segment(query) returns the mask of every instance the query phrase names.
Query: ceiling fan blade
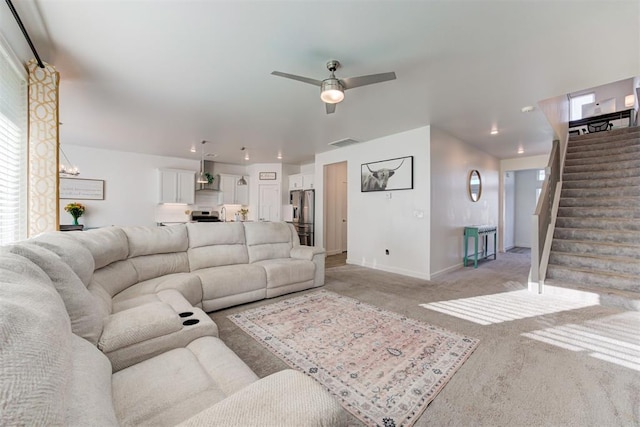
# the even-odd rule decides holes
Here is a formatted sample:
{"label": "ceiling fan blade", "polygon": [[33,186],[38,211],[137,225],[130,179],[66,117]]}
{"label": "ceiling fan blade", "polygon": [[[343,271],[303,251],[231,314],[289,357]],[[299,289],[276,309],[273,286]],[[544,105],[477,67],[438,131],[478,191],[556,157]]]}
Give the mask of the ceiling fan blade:
{"label": "ceiling fan blade", "polygon": [[389,72],[387,73],[383,73],[363,76],[340,79],[341,84],[344,86],[345,90],[367,85],[383,82],[396,79],[395,72]]}
{"label": "ceiling fan blade", "polygon": [[335,104],[325,103],[326,108],[326,112],[327,114],[331,114],[335,112],[336,106],[338,104]]}
{"label": "ceiling fan blade", "polygon": [[291,79],[318,86],[322,86],[322,81],[309,78],[295,75],[281,72],[277,71],[273,71],[271,74],[273,75]]}

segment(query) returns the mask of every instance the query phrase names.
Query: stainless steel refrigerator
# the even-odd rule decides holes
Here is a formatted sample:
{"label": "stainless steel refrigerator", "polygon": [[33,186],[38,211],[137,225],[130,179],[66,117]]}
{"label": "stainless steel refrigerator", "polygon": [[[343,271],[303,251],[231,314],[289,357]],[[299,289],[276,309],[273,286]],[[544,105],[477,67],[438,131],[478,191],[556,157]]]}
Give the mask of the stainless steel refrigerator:
{"label": "stainless steel refrigerator", "polygon": [[314,244],[314,224],[315,194],[314,190],[295,190],[290,192],[290,203],[293,208],[293,220],[292,222],[297,231],[302,245],[313,246]]}

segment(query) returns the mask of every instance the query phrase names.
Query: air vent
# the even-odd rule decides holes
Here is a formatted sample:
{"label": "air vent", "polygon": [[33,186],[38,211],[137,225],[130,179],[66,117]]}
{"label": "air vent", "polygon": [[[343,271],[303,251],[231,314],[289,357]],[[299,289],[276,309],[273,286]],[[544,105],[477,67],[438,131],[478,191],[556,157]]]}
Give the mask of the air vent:
{"label": "air vent", "polygon": [[343,139],[331,142],[327,145],[340,148],[360,143],[361,141],[356,140],[351,138],[346,138],[344,139]]}

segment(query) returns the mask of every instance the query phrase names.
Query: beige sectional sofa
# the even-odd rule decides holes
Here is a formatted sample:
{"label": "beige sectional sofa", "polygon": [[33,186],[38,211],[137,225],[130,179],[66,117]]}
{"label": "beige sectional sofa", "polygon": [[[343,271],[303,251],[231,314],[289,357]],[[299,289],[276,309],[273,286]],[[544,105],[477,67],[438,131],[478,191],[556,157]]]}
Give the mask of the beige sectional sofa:
{"label": "beige sectional sofa", "polygon": [[0,249],[0,372],[3,379],[0,389],[0,425],[243,425],[343,425],[344,410],[319,384],[301,373],[289,369],[260,380],[218,337],[218,328],[205,312],[322,285],[324,281],[324,250],[299,246],[294,229],[288,223],[197,223],[167,227],[111,227],[84,232],[50,233]]}

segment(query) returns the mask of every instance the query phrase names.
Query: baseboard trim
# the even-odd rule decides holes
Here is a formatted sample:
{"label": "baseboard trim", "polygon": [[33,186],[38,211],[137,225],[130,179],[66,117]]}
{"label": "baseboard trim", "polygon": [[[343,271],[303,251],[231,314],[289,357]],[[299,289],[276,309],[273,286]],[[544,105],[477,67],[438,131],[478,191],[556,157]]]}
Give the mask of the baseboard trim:
{"label": "baseboard trim", "polygon": [[346,262],[347,264],[360,266],[368,268],[375,270],[379,270],[391,273],[398,274],[415,278],[426,280],[430,280],[430,276],[426,273],[403,269],[389,266],[381,265],[375,265],[365,262],[359,263],[347,258]]}
{"label": "baseboard trim", "polygon": [[463,263],[459,263],[459,264],[454,265],[438,271],[438,272],[431,274],[431,280],[438,278],[438,277],[456,270],[460,269],[464,267]]}

